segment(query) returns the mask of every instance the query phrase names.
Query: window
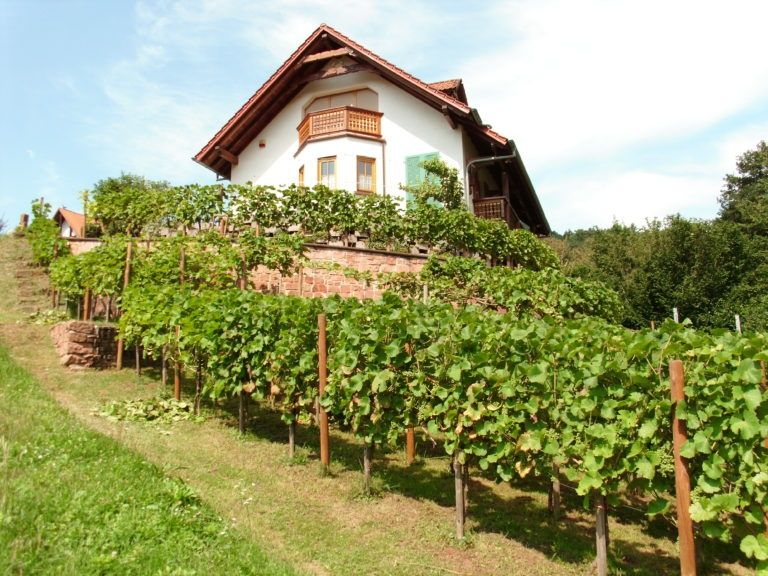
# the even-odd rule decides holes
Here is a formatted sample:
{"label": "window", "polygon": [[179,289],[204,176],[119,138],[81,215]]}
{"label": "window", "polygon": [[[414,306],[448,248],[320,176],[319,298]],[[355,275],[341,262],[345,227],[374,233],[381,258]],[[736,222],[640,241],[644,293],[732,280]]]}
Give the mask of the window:
{"label": "window", "polygon": [[345,106],[350,106],[374,111],[378,110],[378,94],[369,88],[359,90],[328,95],[316,98],[308,105],[304,108],[304,115],[314,112]]}
{"label": "window", "polygon": [[318,183],[332,189],[336,187],[336,172],[335,168],[336,162],[336,157],[327,157],[318,159]]}
{"label": "window", "polygon": [[[406,187],[411,188],[418,187],[425,179],[427,175],[422,165],[425,161],[439,158],[439,154],[435,152],[406,157]],[[406,189],[406,208],[410,207],[414,201],[414,195],[412,191]]]}
{"label": "window", "polygon": [[357,156],[357,193],[370,194],[375,192],[375,183],[376,179],[375,172],[375,159],[372,158]]}
{"label": "window", "polygon": [[298,185],[301,187],[305,186],[304,169],[304,165],[303,165],[299,168],[298,175]]}

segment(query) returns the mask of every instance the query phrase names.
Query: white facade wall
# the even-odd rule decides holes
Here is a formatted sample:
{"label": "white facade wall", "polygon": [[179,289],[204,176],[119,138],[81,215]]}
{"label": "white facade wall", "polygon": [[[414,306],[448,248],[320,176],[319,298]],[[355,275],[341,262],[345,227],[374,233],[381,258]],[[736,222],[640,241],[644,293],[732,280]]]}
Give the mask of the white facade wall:
{"label": "white facade wall", "polygon": [[[250,144],[238,157],[238,164],[232,168],[232,183],[244,183],[250,181],[258,185],[287,185],[298,182],[299,168],[304,165],[305,186],[314,186],[317,182],[317,159],[325,157],[336,156],[336,187],[352,191],[356,191],[357,155],[376,159],[376,193],[394,196],[404,207],[405,194],[400,188],[406,181],[405,160],[407,156],[438,152],[442,160],[463,172],[465,156],[461,128],[452,129],[443,114],[373,73],[360,72],[313,82],[294,98]],[[297,128],[303,118],[303,110],[315,97],[367,87],[377,92],[379,109],[383,114],[381,121],[382,141],[346,136],[308,142],[299,152]]]}

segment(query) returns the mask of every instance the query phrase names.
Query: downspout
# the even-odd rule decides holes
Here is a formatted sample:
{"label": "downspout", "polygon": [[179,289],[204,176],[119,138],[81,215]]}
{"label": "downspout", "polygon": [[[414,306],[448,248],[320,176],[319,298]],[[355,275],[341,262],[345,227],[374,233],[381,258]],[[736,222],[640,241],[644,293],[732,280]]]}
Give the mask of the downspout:
{"label": "downspout", "polygon": [[386,176],[386,156],[385,152],[386,148],[386,140],[382,139],[381,141],[382,153],[382,195],[387,197]]}
{"label": "downspout", "polygon": [[468,162],[465,167],[464,178],[465,202],[470,210],[473,211],[472,201],[469,195],[469,179],[470,169],[477,164],[492,163],[498,161],[517,158],[517,150],[516,145],[512,142],[513,149],[512,154],[508,155],[483,157],[474,159]]}

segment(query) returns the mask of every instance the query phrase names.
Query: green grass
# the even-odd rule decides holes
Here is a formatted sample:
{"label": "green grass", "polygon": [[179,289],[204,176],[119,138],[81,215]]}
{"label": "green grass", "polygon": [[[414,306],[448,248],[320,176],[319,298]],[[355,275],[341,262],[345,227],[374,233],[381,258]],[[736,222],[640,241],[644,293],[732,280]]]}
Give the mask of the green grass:
{"label": "green grass", "polygon": [[267,555],[203,504],[191,488],[181,480],[165,476],[159,469],[113,440],[87,429],[52,400],[31,376],[11,361],[6,350],[0,348],[0,516],[0,565],[9,574],[202,574],[207,573],[288,575],[293,571],[269,559]]}

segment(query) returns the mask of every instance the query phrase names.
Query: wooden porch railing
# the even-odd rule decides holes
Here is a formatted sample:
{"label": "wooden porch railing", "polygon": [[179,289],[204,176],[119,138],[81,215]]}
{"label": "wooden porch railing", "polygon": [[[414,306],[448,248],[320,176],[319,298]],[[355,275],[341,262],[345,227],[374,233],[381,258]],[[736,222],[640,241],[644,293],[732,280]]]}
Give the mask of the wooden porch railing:
{"label": "wooden porch railing", "polygon": [[316,137],[340,133],[354,133],[377,137],[381,137],[381,112],[367,110],[346,106],[309,113],[302,121],[298,127],[299,137],[299,146],[303,145],[307,140]]}
{"label": "wooden porch railing", "polygon": [[474,207],[475,215],[481,218],[488,219],[500,219],[507,223],[508,226],[512,227],[516,224],[510,203],[506,197],[500,196],[480,199],[474,201]]}

